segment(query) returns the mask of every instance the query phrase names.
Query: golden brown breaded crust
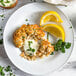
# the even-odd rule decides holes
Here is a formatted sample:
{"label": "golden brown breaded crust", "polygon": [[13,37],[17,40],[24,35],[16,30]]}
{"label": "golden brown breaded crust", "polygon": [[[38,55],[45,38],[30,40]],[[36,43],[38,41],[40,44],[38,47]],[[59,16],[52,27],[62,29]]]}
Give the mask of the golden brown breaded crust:
{"label": "golden brown breaded crust", "polygon": [[26,24],[23,25],[18,29],[14,32],[13,37],[14,45],[15,43],[16,47],[21,48],[23,44],[25,39],[28,37],[32,38],[36,40],[40,39],[40,38],[44,37],[45,34],[38,25],[34,24],[35,25],[24,25]]}
{"label": "golden brown breaded crust", "polygon": [[25,40],[26,36],[25,29],[26,25],[22,25],[21,27],[14,32],[13,37],[13,41],[16,47],[20,48],[21,46],[22,48],[23,42]]}
{"label": "golden brown breaded crust", "polygon": [[42,54],[38,56],[46,55],[44,56],[49,56],[54,50],[54,48],[49,41],[44,39],[45,40],[42,40],[37,54],[40,53],[38,54]]}
{"label": "golden brown breaded crust", "polygon": [[16,0],[16,2],[10,6],[8,7],[0,6],[1,7],[6,9],[10,9],[15,7],[17,5],[18,1],[19,0]]}

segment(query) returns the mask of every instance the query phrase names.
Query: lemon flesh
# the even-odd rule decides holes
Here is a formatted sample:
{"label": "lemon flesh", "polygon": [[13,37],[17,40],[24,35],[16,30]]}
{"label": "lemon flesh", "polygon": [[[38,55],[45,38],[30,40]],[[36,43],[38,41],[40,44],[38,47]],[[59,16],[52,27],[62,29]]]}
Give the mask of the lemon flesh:
{"label": "lemon flesh", "polygon": [[42,25],[46,23],[47,22],[55,22],[62,23],[63,22],[60,16],[57,12],[53,11],[49,11],[45,12],[42,16],[40,20],[40,25]]}
{"label": "lemon flesh", "polygon": [[57,38],[61,38],[64,42],[65,40],[65,33],[63,29],[58,25],[54,24],[49,24],[45,25],[42,27],[44,31],[47,31],[48,32]]}

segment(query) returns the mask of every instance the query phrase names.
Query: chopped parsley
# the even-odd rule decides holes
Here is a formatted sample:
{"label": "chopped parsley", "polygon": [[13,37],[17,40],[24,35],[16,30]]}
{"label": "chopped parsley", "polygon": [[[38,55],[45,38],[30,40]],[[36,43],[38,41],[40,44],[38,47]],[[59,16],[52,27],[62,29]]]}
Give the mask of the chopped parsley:
{"label": "chopped parsley", "polygon": [[2,31],[1,27],[0,30],[1,31]]}
{"label": "chopped parsley", "polygon": [[7,0],[5,3],[9,3],[11,2]]}
{"label": "chopped parsley", "polygon": [[27,51],[30,51],[30,49],[27,49]]}
{"label": "chopped parsley", "polygon": [[14,73],[10,73],[10,76],[14,75],[12,74]]}
{"label": "chopped parsley", "polygon": [[26,24],[29,25],[29,23]]}
{"label": "chopped parsley", "polygon": [[26,38],[24,37],[26,36],[22,36],[22,39]]}
{"label": "chopped parsley", "polygon": [[65,46],[61,47],[61,49],[60,49],[62,53],[65,53],[65,48],[63,47]]}
{"label": "chopped parsley", "polygon": [[67,7],[67,5],[64,6]]}
{"label": "chopped parsley", "polygon": [[[4,1],[5,0],[0,0],[0,3],[4,6],[5,6]],[[9,3],[11,2],[7,0],[5,3]]]}
{"label": "chopped parsley", "polygon": [[2,21],[4,20],[3,18]]}
{"label": "chopped parsley", "polygon": [[31,52],[29,55],[30,56],[32,56]]}
{"label": "chopped parsley", "polygon": [[67,50],[68,49],[71,47],[71,43],[68,42],[65,46]]}
{"label": "chopped parsley", "polygon": [[1,37],[3,34],[4,33],[1,33]]}
{"label": "chopped parsley", "polygon": [[32,49],[32,52],[35,52],[35,49]]}
{"label": "chopped parsley", "polygon": [[[10,66],[4,67],[0,66],[0,76],[15,76],[12,71],[11,67]],[[5,74],[6,71],[8,74]]]}
{"label": "chopped parsley", "polygon": [[28,41],[29,49],[26,50],[29,51],[35,52],[35,49],[31,48],[31,44],[34,43],[32,41]]}
{"label": "chopped parsley", "polygon": [[3,39],[1,39],[0,42],[0,44],[3,44]]}
{"label": "chopped parsley", "polygon": [[10,66],[7,66],[5,69],[6,72],[11,71],[12,71]]}
{"label": "chopped parsley", "polygon": [[49,32],[47,32],[47,38],[49,41]]}
{"label": "chopped parsley", "polygon": [[4,6],[6,5],[2,2],[0,3]]}
{"label": "chopped parsley", "polygon": [[4,14],[3,14],[1,15],[0,16],[0,17],[4,17]]}
{"label": "chopped parsley", "polygon": [[72,26],[69,27],[72,28]]}
{"label": "chopped parsley", "polygon": [[53,52],[49,55],[54,55],[54,52]]}
{"label": "chopped parsley", "polygon": [[2,22],[3,21],[5,17],[3,13],[1,16],[0,14],[0,17],[2,18]]}
{"label": "chopped parsley", "polygon": [[71,19],[70,20],[71,22]]}
{"label": "chopped parsley", "polygon": [[0,2],[3,2],[3,0],[0,0]]}
{"label": "chopped parsley", "polygon": [[71,47],[71,43],[67,42],[64,42],[60,39],[59,39],[56,44],[53,44],[55,52],[56,51],[62,51],[60,52],[65,53],[65,49],[69,49]]}
{"label": "chopped parsley", "polygon": [[30,49],[31,47],[31,43],[34,43],[32,41],[28,41],[29,47]]}
{"label": "chopped parsley", "polygon": [[4,70],[3,72],[4,67],[0,66],[0,74],[1,76],[5,76]]}
{"label": "chopped parsley", "polygon": [[25,21],[28,21],[28,19],[25,19]]}

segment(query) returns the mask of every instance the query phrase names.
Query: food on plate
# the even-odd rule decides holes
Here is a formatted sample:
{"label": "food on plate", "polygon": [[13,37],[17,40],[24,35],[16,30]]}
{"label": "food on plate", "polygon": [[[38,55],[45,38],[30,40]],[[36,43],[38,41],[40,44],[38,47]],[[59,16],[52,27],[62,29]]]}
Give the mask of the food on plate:
{"label": "food on plate", "polygon": [[45,12],[42,16],[40,20],[40,24],[41,26],[48,22],[53,22],[62,23],[63,22],[59,14],[55,11],[49,11]]}
{"label": "food on plate", "polygon": [[[63,22],[59,14],[55,11],[48,11],[46,12],[42,15],[42,16],[40,20],[40,26],[42,26],[43,30],[47,31],[45,32],[49,32],[49,33],[57,38],[59,38],[63,40],[64,42],[65,38],[65,34],[64,29],[61,23],[63,23]],[[51,23],[48,23],[49,22]]]}
{"label": "food on plate", "polygon": [[47,24],[43,26],[43,29],[51,34],[57,38],[59,38],[63,40],[64,42],[65,38],[65,34],[64,29],[59,26],[55,24]]}
{"label": "food on plate", "polygon": [[21,55],[19,55],[26,59],[30,60],[34,60],[38,58],[43,58],[45,56],[49,56],[54,50],[54,48],[51,44],[47,39],[44,39],[45,34],[43,30],[42,31],[42,27],[40,27],[37,25],[36,24],[32,25],[24,25],[26,24],[23,25],[18,29],[14,32],[13,39],[14,43],[16,46],[17,47],[21,49]]}
{"label": "food on plate", "polygon": [[[39,58],[42,58],[46,56],[53,55],[56,50],[56,52],[58,51],[62,51],[60,52],[65,53],[65,49],[69,49],[71,47],[71,43],[69,42],[65,42],[65,33],[64,28],[63,28],[61,23],[63,22],[60,16],[57,12],[53,11],[48,11],[46,12],[45,12],[41,18],[41,19],[40,23],[41,27],[36,24],[30,25],[29,24],[27,25],[23,24],[25,25],[23,25],[18,29],[14,32],[13,37],[13,41],[16,47],[21,49],[21,53],[20,56],[28,60],[35,60]],[[54,42],[56,43],[51,44],[51,42],[49,40],[49,36],[50,34],[56,37],[57,39],[58,40]],[[49,21],[50,22],[55,22],[54,24],[52,23],[48,24],[47,22]],[[44,32],[47,32],[47,38],[46,40],[45,35],[46,33]],[[26,20],[27,22],[27,19]]]}
{"label": "food on plate", "polygon": [[15,7],[18,2],[18,0],[0,0],[0,7],[6,8],[7,9]]}
{"label": "food on plate", "polygon": [[60,38],[56,43],[52,44],[54,47],[54,51],[58,52],[59,51],[63,53],[65,53],[65,50],[70,48],[71,47],[71,43],[69,42],[62,41]]}

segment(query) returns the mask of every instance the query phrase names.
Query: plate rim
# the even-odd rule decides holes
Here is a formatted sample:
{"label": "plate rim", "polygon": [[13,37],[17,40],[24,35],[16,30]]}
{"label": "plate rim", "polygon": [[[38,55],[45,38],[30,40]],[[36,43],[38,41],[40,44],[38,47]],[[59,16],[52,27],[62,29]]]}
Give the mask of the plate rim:
{"label": "plate rim", "polygon": [[[24,7],[32,4],[47,4],[52,6],[59,10],[66,18],[69,22],[69,23],[72,27],[73,38],[73,42],[71,51],[68,56],[65,62],[60,66],[53,71],[50,71],[53,72],[63,67],[67,61],[70,57],[73,51],[74,45],[74,33],[73,26],[69,19],[60,9],[55,6],[48,3],[44,3],[36,2],[31,2],[33,3],[28,3],[22,6],[12,13],[10,17],[8,19],[4,28],[3,37],[3,45],[6,53],[9,59],[15,67],[16,67],[20,70],[26,73],[31,74],[32,74],[23,70],[18,66],[14,63],[13,62],[11,59],[8,55],[5,47],[5,29],[7,25],[8,21],[12,16],[15,12]],[[41,74],[33,74],[34,75],[42,75],[50,73],[50,72],[49,70],[47,73]]]}

